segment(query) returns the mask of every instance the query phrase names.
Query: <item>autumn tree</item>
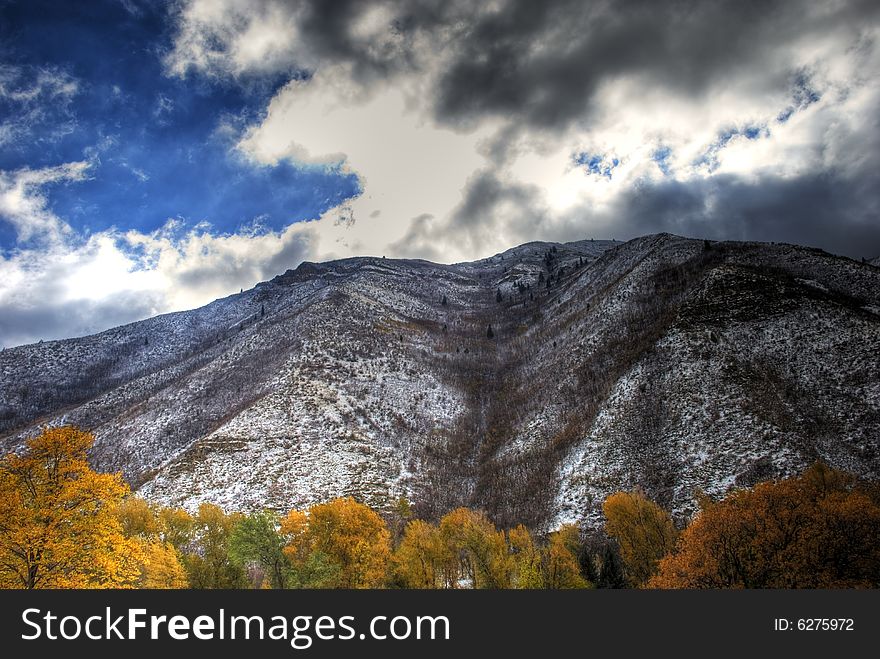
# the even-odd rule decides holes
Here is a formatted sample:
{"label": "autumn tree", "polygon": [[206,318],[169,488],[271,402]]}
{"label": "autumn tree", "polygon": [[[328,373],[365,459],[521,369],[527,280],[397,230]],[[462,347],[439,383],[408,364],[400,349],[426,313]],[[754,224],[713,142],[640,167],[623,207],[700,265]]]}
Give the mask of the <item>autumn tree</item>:
{"label": "autumn tree", "polygon": [[510,561],[503,531],[498,531],[484,513],[464,508],[458,508],[445,515],[441,520],[439,526],[440,536],[448,551],[458,559],[462,579],[472,584],[474,588],[496,589],[509,587]]}
{"label": "autumn tree", "polygon": [[657,572],[659,560],[674,548],[677,535],[670,514],[655,503],[646,498],[640,491],[614,493],[606,499],[603,505],[603,511],[606,517],[606,533],[618,542],[621,556],[630,584],[636,587],[642,586]]}
{"label": "autumn tree", "polygon": [[590,586],[581,574],[578,559],[580,545],[579,530],[577,526],[572,524],[567,524],[549,535],[546,552],[545,583],[546,587],[552,589],[569,589],[586,588]]}
{"label": "autumn tree", "polygon": [[291,566],[288,572],[288,587],[297,588],[333,588],[339,586],[341,568],[332,562],[326,554],[313,547],[309,533],[309,517],[307,512],[292,510],[281,520],[280,531],[286,542],[283,551]]}
{"label": "autumn tree", "polygon": [[[168,509],[155,507],[138,497],[130,496],[115,506],[114,511],[125,536],[136,548],[136,558],[139,569],[139,575],[135,583],[136,587],[169,589],[174,588],[187,588],[189,584],[179,550],[170,539],[172,535],[165,524],[165,520],[169,519]],[[172,517],[181,518],[190,518],[184,511],[179,511]]]}
{"label": "autumn tree", "polygon": [[524,525],[519,525],[508,532],[508,543],[511,555],[511,586],[518,589],[540,589],[545,587],[542,551],[535,541],[528,529]]}
{"label": "autumn tree", "polygon": [[136,587],[150,589],[181,589],[189,587],[186,570],[181,562],[179,553],[170,542],[164,542],[160,540],[142,542],[139,555],[141,572]]}
{"label": "autumn tree", "polygon": [[406,526],[400,543],[393,555],[393,572],[398,584],[408,588],[431,589],[435,588],[452,587],[456,573],[457,563],[444,543],[436,526],[421,520],[412,520]]}
{"label": "autumn tree", "polygon": [[[351,496],[312,506],[309,510],[307,528],[303,535],[308,555],[322,557],[338,569],[338,587],[349,588],[380,588],[385,582],[390,554],[390,534],[382,518],[368,506],[357,502]],[[296,540],[292,540],[287,547],[296,547]]]}
{"label": "autumn tree", "polygon": [[242,565],[229,560],[229,543],[233,528],[242,518],[241,514],[227,514],[218,506],[208,503],[202,503],[193,519],[193,546],[183,554],[183,562],[187,572],[189,582],[192,588],[215,589],[241,588],[247,585],[246,576]]}
{"label": "autumn tree", "polygon": [[703,497],[700,512],[682,534],[677,550],[662,560],[659,573],[649,584],[658,588],[848,588],[880,586],[880,501],[873,490],[850,476],[817,463],[799,477],[761,483],[750,489],[736,490],[717,503]]}
{"label": "autumn tree", "polygon": [[122,530],[126,537],[147,537],[158,536],[161,529],[159,521],[154,508],[145,500],[136,496],[128,496],[117,504],[114,508],[114,513],[122,526]]}
{"label": "autumn tree", "polygon": [[114,514],[114,506],[120,502],[129,490],[119,474],[100,474],[93,471],[87,461],[87,452],[94,440],[93,435],[72,427],[45,428],[39,435],[27,441],[23,452],[19,455],[11,453],[0,462],[0,586],[16,588],[95,588],[132,586],[138,578],[136,547],[124,537],[122,526]]}
{"label": "autumn tree", "polygon": [[167,507],[160,507],[157,513],[161,530],[161,538],[170,543],[177,549],[182,551],[186,549],[192,541],[195,525],[195,520],[187,511],[181,508]]}

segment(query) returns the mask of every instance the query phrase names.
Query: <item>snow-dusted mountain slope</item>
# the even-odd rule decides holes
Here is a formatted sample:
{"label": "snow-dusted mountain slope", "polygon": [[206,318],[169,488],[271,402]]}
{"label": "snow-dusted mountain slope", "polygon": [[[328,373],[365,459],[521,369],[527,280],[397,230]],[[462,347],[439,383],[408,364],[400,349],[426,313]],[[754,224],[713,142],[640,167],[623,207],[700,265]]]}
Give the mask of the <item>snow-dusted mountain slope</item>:
{"label": "snow-dusted mountain slope", "polygon": [[301,266],[247,291],[193,311],[160,316],[88,337],[17,347],[0,352],[0,443],[9,451],[46,423],[73,423],[96,432],[93,461],[99,469],[120,471],[147,498],[190,507],[209,500],[231,509],[299,507],[347,493],[380,507],[402,494],[413,499],[422,515],[435,516],[459,504],[484,508],[502,525],[524,522],[541,528],[569,520],[597,521],[602,499],[613,490],[638,486],[682,516],[692,510],[696,489],[719,495],[729,487],[795,471],[818,458],[861,475],[880,478],[880,268],[793,245],[695,241],[662,234],[627,242],[529,243],[477,262],[450,265],[367,257]]}

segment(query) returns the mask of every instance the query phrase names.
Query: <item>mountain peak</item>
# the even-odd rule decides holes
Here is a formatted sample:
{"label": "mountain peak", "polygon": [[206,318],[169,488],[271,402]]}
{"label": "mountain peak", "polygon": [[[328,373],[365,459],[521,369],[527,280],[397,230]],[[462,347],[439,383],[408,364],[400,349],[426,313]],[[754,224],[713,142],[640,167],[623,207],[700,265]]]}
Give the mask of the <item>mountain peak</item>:
{"label": "mountain peak", "polygon": [[366,256],[323,263],[306,262],[252,289],[192,311],[168,314],[87,337],[12,348],[0,353],[0,437],[5,449],[14,449],[45,424],[72,423],[97,433],[92,462],[102,470],[119,470],[148,499],[190,507],[207,500],[231,509],[292,508],[350,493],[380,508],[403,495],[428,519],[460,504],[484,509],[500,524],[546,527],[565,521],[598,522],[601,502],[610,492],[638,486],[682,516],[693,510],[696,489],[714,494],[770,476],[790,475],[818,458],[861,475],[880,475],[880,392],[875,375],[880,345],[880,269],[790,245],[704,241],[657,233],[630,241],[530,242],[473,262],[450,264]]}

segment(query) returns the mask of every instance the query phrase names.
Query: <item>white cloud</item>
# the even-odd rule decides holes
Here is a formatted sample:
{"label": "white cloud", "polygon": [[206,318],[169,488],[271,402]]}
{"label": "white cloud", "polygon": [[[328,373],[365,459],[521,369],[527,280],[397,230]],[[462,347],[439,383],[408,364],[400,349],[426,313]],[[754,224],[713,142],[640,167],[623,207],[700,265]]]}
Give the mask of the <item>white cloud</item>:
{"label": "white cloud", "polygon": [[[288,83],[270,102],[266,116],[247,131],[237,148],[262,164],[285,159],[317,166],[341,162],[360,177],[363,194],[328,212],[313,228],[321,236],[322,258],[367,253],[433,257],[451,261],[481,257],[519,240],[575,238],[608,228],[608,213],[638,186],[668,178],[687,183],[728,175],[783,178],[809,174],[823,168],[854,168],[852,157],[865,149],[852,141],[879,102],[869,70],[877,71],[876,28],[835,19],[837,7],[818,7],[804,13],[804,33],[781,34],[778,46],[761,32],[762,69],[730,67],[699,92],[666,84],[666,78],[636,71],[602,77],[585,118],[560,130],[546,131],[520,126],[517,118],[486,114],[454,130],[434,118],[433,93],[458,54],[455,40],[467,33],[466,23],[452,22],[430,34],[415,32],[401,38],[391,27],[397,6],[376,2],[337,29],[335,46],[357,43],[359,56],[388,66],[383,78],[366,75],[358,59],[322,59],[303,29],[304,4],[261,0],[249,14],[239,2],[192,0],[180,15],[179,37],[168,64],[177,75],[194,69],[212,75],[241,76],[294,66],[314,68],[313,77]],[[485,227],[474,227],[482,218],[463,218],[469,182],[480,181],[487,172],[501,185],[520,194],[499,195],[497,208],[483,208]],[[799,71],[824,92],[821,102],[796,110],[786,124],[776,122],[777,115],[792,102],[792,79]],[[620,160],[609,176],[589,175],[571,159],[579,150]],[[765,134],[757,140],[739,136],[713,148],[722,132],[763,125]],[[660,146],[669,150],[665,174],[652,159]],[[404,239],[413,228],[426,237],[419,246]],[[491,151],[492,141],[505,144],[503,156]],[[479,11],[502,15],[498,7]]]}
{"label": "white cloud", "polygon": [[197,307],[271,277],[311,256],[319,242],[312,223],[295,224],[280,232],[251,232],[238,235],[211,235],[209,226],[200,226],[186,232],[172,219],[162,229],[148,234],[110,229],[82,238],[49,209],[44,186],[81,181],[89,174],[90,162],[82,161],[36,170],[26,169],[0,173],[0,221],[11,222],[19,238],[18,248],[0,256],[0,344],[5,346],[90,333],[165,312]]}
{"label": "white cloud", "polygon": [[39,68],[0,64],[0,98],[15,109],[0,121],[0,146],[6,146],[28,136],[36,125],[47,122],[49,113],[47,109],[51,108],[56,114],[64,117],[65,121],[58,121],[57,115],[51,133],[55,137],[67,134],[71,130],[70,123],[74,120],[67,115],[67,106],[70,101],[79,91],[79,82],[68,73],[52,68]]}
{"label": "white cloud", "polygon": [[38,69],[32,81],[23,80],[26,72],[25,67],[5,64],[0,66],[0,97],[17,103],[24,104],[32,102],[42,98],[55,99],[73,97],[78,91],[79,85],[76,79],[64,72],[50,68]]}
{"label": "white cloud", "polygon": [[[461,49],[458,40],[471,38],[478,17],[515,40],[538,64],[531,69],[558,74],[552,54],[578,48],[578,25],[559,25],[531,33],[511,18],[510,3],[446,5],[434,28],[399,31],[394,25],[419,8],[409,3],[355,3],[352,17],[317,34],[320,4],[269,0],[190,0],[177,6],[174,45],[163,60],[169,76],[203,75],[246,83],[249,76],[308,70],[311,75],[279,88],[260,120],[246,128],[227,116],[216,128],[245,157],[262,166],[287,159],[304,166],[342,166],[358,176],[363,192],[312,222],[295,224],[282,231],[213,235],[209,226],[183,232],[174,221],[153,233],[105,231],[82,239],[48,207],[45,185],[77,182],[90,174],[88,160],[47,169],[0,172],[0,217],[12,224],[21,241],[41,241],[40,247],[22,247],[0,258],[0,314],[23,313],[37,304],[55,310],[88,309],[99,321],[17,330],[1,327],[0,344],[93,330],[123,317],[110,312],[136,293],[128,318],[196,306],[273,276],[305,258],[316,260],[362,254],[427,257],[447,261],[478,258],[526,240],[632,236],[619,233],[657,228],[643,217],[663,216],[667,226],[697,227],[692,216],[679,220],[677,203],[642,208],[632,201],[678,189],[693,190],[695,201],[681,213],[711,214],[723,181],[781,183],[827,174],[853,178],[876,169],[879,52],[877,27],[837,16],[848,3],[830,3],[803,11],[803,26],[782,10],[783,24],[744,32],[761,54],[761,66],[731,64],[721,52],[715,72],[692,59],[680,42],[665,45],[671,62],[693,66],[697,84],[676,77],[624,52],[612,55],[582,84],[597,86],[589,96],[568,98],[582,115],[543,127],[530,112],[506,101],[514,85],[489,91],[458,115],[440,107],[440,90],[464,55],[489,60],[494,53]],[[14,86],[12,72],[0,70],[0,94],[37,107],[37,99],[56,95],[60,101],[76,93],[76,82],[64,76],[37,78],[41,91]],[[619,161],[609,175],[588,173],[572,159],[580,151]],[[798,76],[822,95],[811,104],[794,100]],[[668,150],[664,173],[652,157],[660,147]],[[761,136],[750,140],[741,131],[760,126]],[[19,128],[1,124],[0,142]],[[723,50],[712,43],[700,45],[712,56]],[[564,49],[553,39],[562,34],[572,42]],[[541,98],[525,94],[522,98],[543,108]],[[538,89],[558,95],[565,84]],[[694,30],[676,17],[672,27]],[[642,212],[639,222],[619,214]],[[793,109],[785,122],[776,119],[787,108]],[[556,5],[557,16],[567,16],[566,6]]]}
{"label": "white cloud", "polygon": [[[274,163],[283,158],[316,165],[339,162],[358,175],[364,193],[327,213],[314,227],[322,235],[323,256],[361,253],[382,254],[405,232],[411,219],[426,213],[441,216],[448,214],[458,202],[467,177],[485,162],[476,147],[487,132],[461,134],[432,124],[418,108],[412,108],[405,89],[384,85],[367,94],[361,93],[344,67],[329,67],[319,70],[310,80],[292,82],[277,94],[270,104],[265,121],[250,130],[238,146],[242,152],[261,163]],[[462,255],[457,249],[450,249],[448,256],[452,260]],[[340,222],[340,217],[354,216],[354,223]]]}
{"label": "white cloud", "polygon": [[178,31],[173,48],[166,57],[165,64],[171,74],[184,78],[191,69],[203,74],[219,76],[269,72],[286,68],[302,59],[301,67],[310,63],[298,46],[299,38],[296,3],[285,3],[272,0],[211,0],[207,2],[188,2],[183,5],[177,18]]}
{"label": "white cloud", "polygon": [[37,239],[58,243],[71,232],[69,226],[52,212],[41,188],[47,184],[76,182],[85,179],[88,174],[91,163],[87,161],[80,161],[63,164],[59,166],[34,170],[25,168],[11,172],[0,171],[0,221],[4,220],[12,224],[16,232],[18,241],[27,241]]}

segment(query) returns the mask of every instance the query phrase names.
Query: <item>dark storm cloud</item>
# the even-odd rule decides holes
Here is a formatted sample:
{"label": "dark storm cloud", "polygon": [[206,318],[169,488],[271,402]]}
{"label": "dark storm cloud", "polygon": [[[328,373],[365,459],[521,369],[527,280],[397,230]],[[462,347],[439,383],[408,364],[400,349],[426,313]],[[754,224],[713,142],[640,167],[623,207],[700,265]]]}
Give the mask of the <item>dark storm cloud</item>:
{"label": "dark storm cloud", "polygon": [[410,220],[406,234],[400,239],[389,246],[392,254],[405,258],[420,258],[437,262],[444,262],[442,251],[434,241],[436,217],[430,214],[421,214]]}
{"label": "dark storm cloud", "polygon": [[436,247],[451,236],[458,244],[483,245],[493,233],[503,232],[510,245],[537,239],[560,241],[579,240],[592,236],[625,239],[664,231],[688,237],[791,243],[817,247],[855,258],[871,258],[880,253],[880,195],[880,157],[870,159],[863,168],[849,173],[830,170],[789,177],[767,175],[758,178],[727,174],[681,181],[672,178],[644,180],[620,193],[608,208],[600,211],[585,205],[570,210],[559,219],[545,207],[539,188],[506,182],[490,171],[482,171],[470,179],[457,209],[446,221],[413,221],[406,235],[394,247],[396,253],[433,258],[439,253]]}
{"label": "dark storm cloud", "polygon": [[473,224],[478,224],[485,220],[491,220],[495,214],[496,207],[503,203],[511,203],[526,206],[538,190],[527,186],[505,184],[492,170],[483,170],[471,177],[466,185],[461,204],[457,207],[452,216],[452,226],[463,228]]}
{"label": "dark storm cloud", "polygon": [[439,221],[431,215],[422,215],[411,220],[406,234],[392,246],[394,253],[403,256],[411,256],[440,261],[448,261],[439,246],[450,241],[474,253],[484,251],[482,246],[488,244],[501,233],[511,245],[533,240],[536,233],[540,233],[545,212],[540,205],[540,191],[538,187],[503,181],[493,170],[484,170],[476,173],[469,179],[462,193],[462,200],[449,217]]}
{"label": "dark storm cloud", "polygon": [[318,235],[313,231],[301,231],[296,235],[286,240],[280,251],[260,263],[261,273],[260,279],[267,279],[298,265],[317,249]]}
{"label": "dark storm cloud", "polygon": [[146,295],[141,292],[123,292],[101,300],[42,300],[39,305],[26,307],[14,302],[0,304],[0,346],[9,347],[38,340],[48,340],[88,335],[107,328],[125,324],[150,317],[162,310],[162,301],[159,295]]}
{"label": "dark storm cloud", "polygon": [[[578,0],[552,0],[548,2],[514,1],[502,12],[478,15],[457,41],[453,63],[443,72],[436,93],[436,116],[449,121],[467,121],[486,115],[513,117],[534,127],[556,129],[588,117],[601,83],[617,76],[637,75],[647,87],[661,86],[697,100],[733,75],[750,75],[760,70],[786,69],[786,50],[793,42],[843,27],[855,34],[877,17],[879,4],[867,2],[845,3],[832,9],[815,11],[816,5],[795,1],[658,2],[647,0],[589,4]],[[782,80],[765,80],[755,75],[756,85],[779,84]]]}
{"label": "dark storm cloud", "polygon": [[681,235],[719,239],[788,242],[817,247],[856,258],[869,257],[880,253],[880,232],[876,223],[880,212],[876,190],[880,189],[880,175],[870,174],[855,180],[824,172],[796,178],[764,177],[757,181],[731,175],[724,175],[687,183],[668,181],[629,191],[620,198],[615,207],[615,217],[603,218],[606,229],[630,237],[663,231]]}
{"label": "dark storm cloud", "polygon": [[[831,5],[790,0],[743,0],[659,2],[652,0],[588,2],[581,0],[510,0],[498,11],[489,11],[483,3],[313,0],[295,5],[301,9],[300,27],[311,51],[323,62],[348,61],[366,81],[412,71],[439,58],[444,60],[431,101],[436,118],[446,123],[468,125],[488,115],[515,119],[535,128],[555,130],[587,119],[603,82],[622,75],[639,77],[646,86],[661,86],[696,99],[718,87],[730,76],[778,70],[783,79],[755,77],[756,86],[785,83],[788,49],[793,43],[841,29],[851,31],[854,38],[879,15],[880,4],[862,0]],[[378,44],[357,34],[356,26],[372,7],[384,6],[391,20],[386,30],[396,38]]]}

